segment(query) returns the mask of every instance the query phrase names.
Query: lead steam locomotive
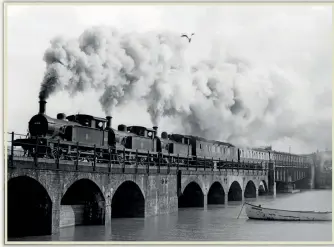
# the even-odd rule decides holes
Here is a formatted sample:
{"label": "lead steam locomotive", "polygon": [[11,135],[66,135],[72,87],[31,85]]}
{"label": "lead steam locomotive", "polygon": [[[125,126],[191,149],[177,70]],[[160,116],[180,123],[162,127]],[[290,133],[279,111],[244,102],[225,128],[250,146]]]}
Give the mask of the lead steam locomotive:
{"label": "lead steam locomotive", "polygon": [[[289,161],[300,165],[304,162],[303,157],[287,153],[272,151],[271,148],[241,148],[225,142],[215,141],[195,136],[176,134],[169,134],[162,132],[160,138],[157,134],[158,129],[155,125],[152,129],[140,126],[131,126],[119,125],[117,130],[111,127],[111,123],[112,117],[100,118],[89,115],[81,114],[71,115],[66,117],[64,113],[59,113],[55,119],[45,114],[46,101],[40,98],[39,105],[39,113],[31,118],[29,122],[29,131],[27,139],[16,139],[12,145],[22,147],[29,156],[48,157],[59,159],[76,159],[89,161],[97,157],[100,161],[107,160],[111,160],[110,157],[117,163],[130,162],[132,156],[128,154],[144,155],[149,153],[155,157],[160,157],[159,162],[165,163],[176,161],[193,166],[202,166],[211,167],[215,165],[238,164],[238,167],[247,167],[255,169],[266,169],[271,160],[277,163],[285,161]],[[154,158],[153,163],[158,161]]]}

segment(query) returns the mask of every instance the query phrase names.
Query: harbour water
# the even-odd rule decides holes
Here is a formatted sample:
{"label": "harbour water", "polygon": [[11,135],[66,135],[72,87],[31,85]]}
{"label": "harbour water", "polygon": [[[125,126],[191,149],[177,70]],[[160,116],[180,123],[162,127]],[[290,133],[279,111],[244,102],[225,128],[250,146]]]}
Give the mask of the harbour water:
{"label": "harbour water", "polygon": [[[132,241],[281,241],[332,241],[332,222],[289,222],[249,220],[243,209],[238,220],[237,218],[242,206],[242,202],[229,202],[228,206],[220,205],[210,205],[206,208],[181,208],[178,212],[171,214],[146,218],[124,219],[112,219],[112,223],[110,227],[100,226],[81,226],[62,228],[59,233],[51,236],[27,237],[14,240],[23,241]],[[294,194],[278,194],[275,199],[271,196],[262,196],[257,199],[252,199],[246,200],[266,207],[295,210],[332,211],[332,190],[312,190]]]}

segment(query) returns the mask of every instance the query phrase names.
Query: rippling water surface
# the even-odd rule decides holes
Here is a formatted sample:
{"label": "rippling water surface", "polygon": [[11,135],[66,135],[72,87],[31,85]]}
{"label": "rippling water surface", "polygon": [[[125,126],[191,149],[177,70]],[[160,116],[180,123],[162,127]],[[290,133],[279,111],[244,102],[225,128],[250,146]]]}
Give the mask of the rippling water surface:
{"label": "rippling water surface", "polygon": [[[207,209],[199,208],[191,208],[179,209],[179,212],[167,215],[146,218],[132,219],[112,219],[112,223],[110,227],[100,226],[85,226],[69,227],[61,229],[59,233],[53,236],[31,237],[23,238],[17,240],[44,241],[52,240],[59,241],[168,241],[332,241],[332,222],[289,222],[249,220],[245,214],[244,208],[238,220],[237,218],[242,206],[241,202],[230,202],[228,206],[221,205],[215,206],[208,205]],[[294,194],[278,194],[275,199],[269,196],[260,197],[256,200],[246,200],[267,207],[296,210],[332,211],[332,191],[328,190],[318,191],[313,190]]]}

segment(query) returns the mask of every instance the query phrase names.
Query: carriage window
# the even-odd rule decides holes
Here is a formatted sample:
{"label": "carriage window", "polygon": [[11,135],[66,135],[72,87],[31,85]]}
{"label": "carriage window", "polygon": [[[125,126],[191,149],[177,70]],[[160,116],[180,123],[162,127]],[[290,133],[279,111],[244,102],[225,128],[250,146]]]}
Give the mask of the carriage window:
{"label": "carriage window", "polygon": [[200,149],[202,149],[202,144],[198,145],[200,146]]}

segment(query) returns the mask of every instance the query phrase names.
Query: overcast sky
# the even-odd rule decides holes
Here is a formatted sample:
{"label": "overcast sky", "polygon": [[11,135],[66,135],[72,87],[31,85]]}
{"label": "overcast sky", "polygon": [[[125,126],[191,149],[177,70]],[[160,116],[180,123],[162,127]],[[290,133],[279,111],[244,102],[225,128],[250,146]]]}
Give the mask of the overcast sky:
{"label": "overcast sky", "polygon": [[[122,6],[118,5],[80,6],[59,5],[31,6],[8,6],[8,48],[8,100],[7,107],[9,131],[26,133],[29,119],[38,112],[38,95],[46,68],[46,64],[43,58],[46,49],[50,47],[50,41],[57,36],[62,36],[66,39],[77,39],[85,30],[94,26],[109,26],[124,32],[168,31],[178,33],[195,33],[191,42],[186,44],[185,61],[194,65],[208,60],[220,65],[226,64],[226,57],[243,60],[242,64],[247,64],[243,80],[235,71],[232,76],[221,78],[216,72],[215,77],[223,90],[229,82],[239,81],[238,90],[248,121],[241,119],[239,124],[236,119],[221,113],[216,106],[214,113],[206,114],[207,122],[201,121],[199,128],[204,129],[212,136],[208,129],[214,130],[221,129],[219,137],[241,143],[269,144],[276,150],[287,151],[291,145],[291,152],[304,153],[332,148],[332,59],[332,42],[331,38],[332,24],[332,11],[330,6],[252,6],[202,5],[194,6],[132,5]],[[92,90],[71,98],[66,92],[56,93],[49,98],[46,109],[48,115],[55,117],[58,112],[63,112],[69,115],[77,112],[90,114],[101,117],[106,116],[99,103],[99,95]],[[135,100],[113,110],[113,128],[119,124],[153,126],[152,121],[144,102]],[[178,124],[188,125],[184,119],[195,119],[187,114],[187,118],[161,118],[158,129],[170,132],[179,130]],[[200,119],[200,113],[211,110],[209,106],[196,112],[196,119]],[[274,107],[270,114],[265,113],[260,109]],[[181,95],[177,100],[184,100]],[[226,92],[222,97],[228,97]]]}

